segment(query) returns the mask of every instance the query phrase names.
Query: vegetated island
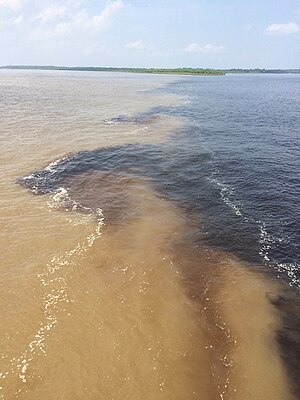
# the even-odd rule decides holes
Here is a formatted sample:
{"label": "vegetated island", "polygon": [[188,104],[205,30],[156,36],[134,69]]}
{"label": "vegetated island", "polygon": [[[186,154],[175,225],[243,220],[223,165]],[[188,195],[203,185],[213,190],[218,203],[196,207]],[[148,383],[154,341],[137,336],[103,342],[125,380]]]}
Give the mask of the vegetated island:
{"label": "vegetated island", "polygon": [[228,74],[229,73],[257,73],[262,74],[266,73],[271,74],[300,74],[300,69],[258,69],[260,68],[252,69],[222,69],[200,68],[191,68],[187,67],[179,68],[140,68],[118,67],[80,67],[58,66],[46,66],[24,65],[9,65],[7,66],[1,66],[0,69],[25,70],[42,70],[75,71],[84,71],[107,72],[121,72],[134,73],[157,74],[193,75],[216,76]]}
{"label": "vegetated island", "polygon": [[190,75],[223,75],[226,73],[224,71],[206,68],[144,68],[110,67],[78,67],[56,66],[41,66],[19,65],[14,66],[12,65],[0,67],[0,69],[10,69],[33,70],[50,70],[73,71],[84,71],[107,72],[122,72],[135,73],[158,74],[167,74]]}

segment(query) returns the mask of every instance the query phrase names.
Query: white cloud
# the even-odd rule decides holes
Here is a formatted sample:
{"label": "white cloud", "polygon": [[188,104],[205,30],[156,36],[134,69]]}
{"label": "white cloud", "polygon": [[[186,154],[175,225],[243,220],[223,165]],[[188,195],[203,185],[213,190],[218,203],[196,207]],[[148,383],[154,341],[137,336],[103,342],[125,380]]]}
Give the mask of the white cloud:
{"label": "white cloud", "polygon": [[43,10],[36,18],[36,19],[40,19],[43,22],[47,22],[50,20],[63,17],[65,14],[67,10],[67,7],[65,6],[52,6]]}
{"label": "white cloud", "polygon": [[8,19],[4,21],[0,21],[0,29],[5,29],[15,27],[19,25],[23,20],[23,16],[21,13],[18,17],[10,19]]}
{"label": "white cloud", "polygon": [[72,28],[72,26],[68,23],[64,23],[64,22],[56,25],[54,29],[51,31],[49,31],[49,36],[63,36],[71,32]]}
{"label": "white cloud", "polygon": [[122,0],[116,0],[112,2],[109,2],[99,15],[89,16],[87,11],[84,9],[78,11],[74,13],[66,7],[51,7],[40,13],[37,19],[39,19],[43,22],[47,22],[53,19],[60,18],[64,20],[47,29],[43,25],[32,31],[31,38],[38,41],[41,38],[64,37],[68,35],[72,35],[81,32],[85,32],[92,34],[109,27],[115,14],[125,6]]}
{"label": "white cloud", "polygon": [[22,5],[23,0],[0,0],[0,7],[2,6],[7,7],[13,10],[14,11],[16,11],[20,9]]}
{"label": "white cloud", "polygon": [[205,46],[200,46],[200,45],[196,43],[192,43],[188,45],[187,45],[185,49],[186,52],[193,53],[216,53],[221,51],[225,49],[225,47],[223,46],[217,46],[209,44],[203,45]]}
{"label": "white cloud", "polygon": [[15,25],[19,25],[23,20],[24,19],[22,14],[21,14],[13,20],[13,24]]}
{"label": "white cloud", "polygon": [[[90,32],[97,31],[108,28],[112,21],[113,16],[120,10],[125,6],[122,0],[117,0],[112,2],[109,2],[100,14],[89,17],[89,16],[86,10],[79,11],[74,15],[71,18],[68,22],[64,23],[64,25],[68,25],[68,29],[64,29],[60,32],[65,32],[72,30],[85,30]],[[60,31],[56,26],[55,30],[58,32]]]}
{"label": "white cloud", "polygon": [[107,4],[107,5],[102,12],[98,15],[93,16],[89,22],[91,27],[97,30],[105,28],[110,25],[112,17],[115,14],[124,7],[124,4],[122,0],[116,0],[114,1]]}
{"label": "white cloud", "polygon": [[146,45],[143,41],[139,40],[138,41],[132,42],[126,44],[125,47],[130,49],[139,50],[145,49]]}
{"label": "white cloud", "polygon": [[272,24],[268,26],[265,30],[265,33],[269,34],[280,35],[287,35],[300,32],[300,27],[297,23],[289,22],[290,23],[276,24]]}

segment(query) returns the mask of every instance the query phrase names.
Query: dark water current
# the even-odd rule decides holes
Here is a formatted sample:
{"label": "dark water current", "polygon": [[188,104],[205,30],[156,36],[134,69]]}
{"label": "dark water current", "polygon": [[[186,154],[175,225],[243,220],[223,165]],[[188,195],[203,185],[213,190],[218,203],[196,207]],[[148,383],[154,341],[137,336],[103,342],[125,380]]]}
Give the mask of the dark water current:
{"label": "dark water current", "polygon": [[[281,276],[286,277],[291,285],[300,286],[300,75],[228,75],[224,77],[189,77],[181,79],[160,90],[174,93],[186,97],[188,101],[180,106],[168,108],[155,108],[146,113],[133,117],[119,116],[107,122],[111,124],[145,123],[161,113],[184,117],[186,124],[161,144],[132,144],[90,151],[84,151],[69,155],[19,181],[38,194],[49,193],[66,186],[71,192],[75,181],[81,174],[84,180],[87,173],[95,171],[122,176],[127,174],[141,176],[148,179],[163,197],[173,201],[189,215],[193,226],[191,239],[196,246],[201,241],[226,250],[249,262],[264,264]],[[84,207],[95,208],[102,204],[91,204],[89,196],[80,196],[80,202]],[[74,191],[72,199],[77,200],[78,192]],[[72,202],[65,207],[74,207]]]}

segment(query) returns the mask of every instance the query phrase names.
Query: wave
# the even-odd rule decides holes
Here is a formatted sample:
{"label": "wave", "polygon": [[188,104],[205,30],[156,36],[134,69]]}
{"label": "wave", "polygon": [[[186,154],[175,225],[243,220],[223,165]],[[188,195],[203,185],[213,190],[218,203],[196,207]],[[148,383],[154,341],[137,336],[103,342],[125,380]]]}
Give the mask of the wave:
{"label": "wave", "polygon": [[276,249],[280,244],[290,242],[289,238],[279,236],[269,233],[266,222],[255,218],[247,214],[243,207],[243,202],[236,200],[237,196],[234,188],[227,184],[221,181],[218,177],[220,174],[219,169],[215,168],[208,180],[219,187],[221,200],[231,208],[235,215],[239,216],[247,223],[254,223],[259,229],[259,236],[258,240],[259,244],[259,255],[263,263],[270,268],[271,268],[281,274],[278,276],[287,276],[289,281],[289,286],[294,286],[300,290],[300,279],[299,275],[300,265],[297,261],[289,263],[280,262],[280,261],[270,255],[270,251]]}
{"label": "wave", "polygon": [[51,185],[47,190],[46,188],[50,182],[54,183],[58,180],[58,175],[64,172],[67,172],[68,166],[68,162],[73,158],[80,153],[73,153],[62,157],[55,160],[46,165],[43,169],[34,172],[24,177],[19,177],[16,182],[26,187],[35,194],[45,194],[50,192],[54,189]]}
{"label": "wave", "polygon": [[245,218],[242,213],[242,204],[233,199],[235,192],[234,194],[234,189],[228,185],[222,182],[216,177],[217,173],[216,169],[208,179],[211,182],[217,185],[220,189],[220,194],[221,198],[225,204],[226,204],[233,210],[236,215]]}
{"label": "wave", "polygon": [[[200,184],[195,189],[195,181],[192,174],[196,172],[195,179],[198,179],[197,170],[201,154],[196,157],[193,165],[190,151],[185,154],[181,153],[179,160],[175,158],[178,154],[154,145],[136,145],[110,147],[88,151],[79,152],[61,157],[53,161],[41,170],[19,179],[18,182],[36,194],[52,194],[50,207],[54,208],[58,206],[68,211],[76,211],[82,214],[89,214],[92,208],[82,206],[82,196],[80,195],[81,202],[76,202],[68,195],[68,184],[73,185],[75,175],[100,171],[109,174],[129,175],[150,178],[155,187],[159,190],[168,198],[174,198],[184,206],[184,202],[192,202],[193,208],[197,200],[197,190],[201,190]],[[274,234],[275,229],[272,225],[274,221],[268,221],[265,216],[246,209],[243,203],[239,198],[234,187],[223,180],[219,169],[213,165],[212,173],[205,179],[218,188],[220,198],[237,218],[230,220],[225,214],[224,221],[232,223],[233,235],[227,241],[226,234],[220,237],[225,239],[228,246],[236,243],[243,234],[241,247],[236,246],[238,252],[247,259],[254,258],[250,261],[260,262],[287,277],[290,283],[300,288],[299,268],[297,263],[292,260],[283,260],[278,254],[282,245],[290,239],[281,235],[280,229]],[[177,185],[178,177],[177,173],[179,166],[181,170],[185,168]],[[182,195],[182,187],[186,183],[188,191]],[[249,247],[247,235],[251,237],[252,243],[251,248]],[[222,246],[223,242],[219,239],[218,245]],[[92,207],[91,202],[87,200],[87,204]],[[220,230],[214,234],[218,237]],[[172,181],[176,183],[170,187]],[[185,156],[187,162],[185,166]]]}
{"label": "wave", "polygon": [[[66,304],[73,302],[68,293],[64,274],[68,268],[75,267],[79,257],[83,257],[87,250],[92,247],[95,241],[101,237],[104,220],[102,209],[98,208],[95,210],[84,206],[70,197],[67,188],[61,187],[53,192],[46,204],[50,212],[59,209],[63,209],[68,211],[68,222],[76,225],[81,224],[88,225],[89,231],[84,240],[78,243],[76,247],[62,254],[54,255],[42,271],[36,275],[39,282],[46,290],[42,300],[42,304],[44,320],[40,322],[40,326],[37,332],[33,334],[32,339],[23,353],[10,360],[11,371],[2,372],[2,375],[8,378],[11,372],[17,371],[19,378],[24,385],[27,381],[27,370],[35,355],[39,353],[47,355],[46,344],[46,339],[59,322],[58,315],[59,311],[66,311]],[[51,162],[44,170],[52,173],[56,173],[56,169],[61,162],[65,161],[67,157]],[[17,396],[26,386],[22,386],[15,394]],[[78,212],[82,213],[87,218],[78,218]],[[29,175],[26,179],[33,179],[35,175]],[[36,193],[35,186],[31,190]],[[70,212],[75,212],[71,216]]]}

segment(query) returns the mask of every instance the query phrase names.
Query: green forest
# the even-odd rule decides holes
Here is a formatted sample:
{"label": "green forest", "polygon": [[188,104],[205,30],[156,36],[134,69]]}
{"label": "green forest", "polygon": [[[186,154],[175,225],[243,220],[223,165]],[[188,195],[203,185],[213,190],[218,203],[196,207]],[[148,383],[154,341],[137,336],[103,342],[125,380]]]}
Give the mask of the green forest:
{"label": "green forest", "polygon": [[58,66],[45,66],[23,65],[9,65],[0,67],[0,69],[17,69],[40,70],[84,71],[107,72],[119,72],[136,73],[159,74],[193,75],[224,75],[227,73],[270,73],[274,74],[293,73],[300,73],[300,69],[222,69],[200,68],[191,68],[187,67],[179,68],[140,68],[118,67],[80,67]]}

